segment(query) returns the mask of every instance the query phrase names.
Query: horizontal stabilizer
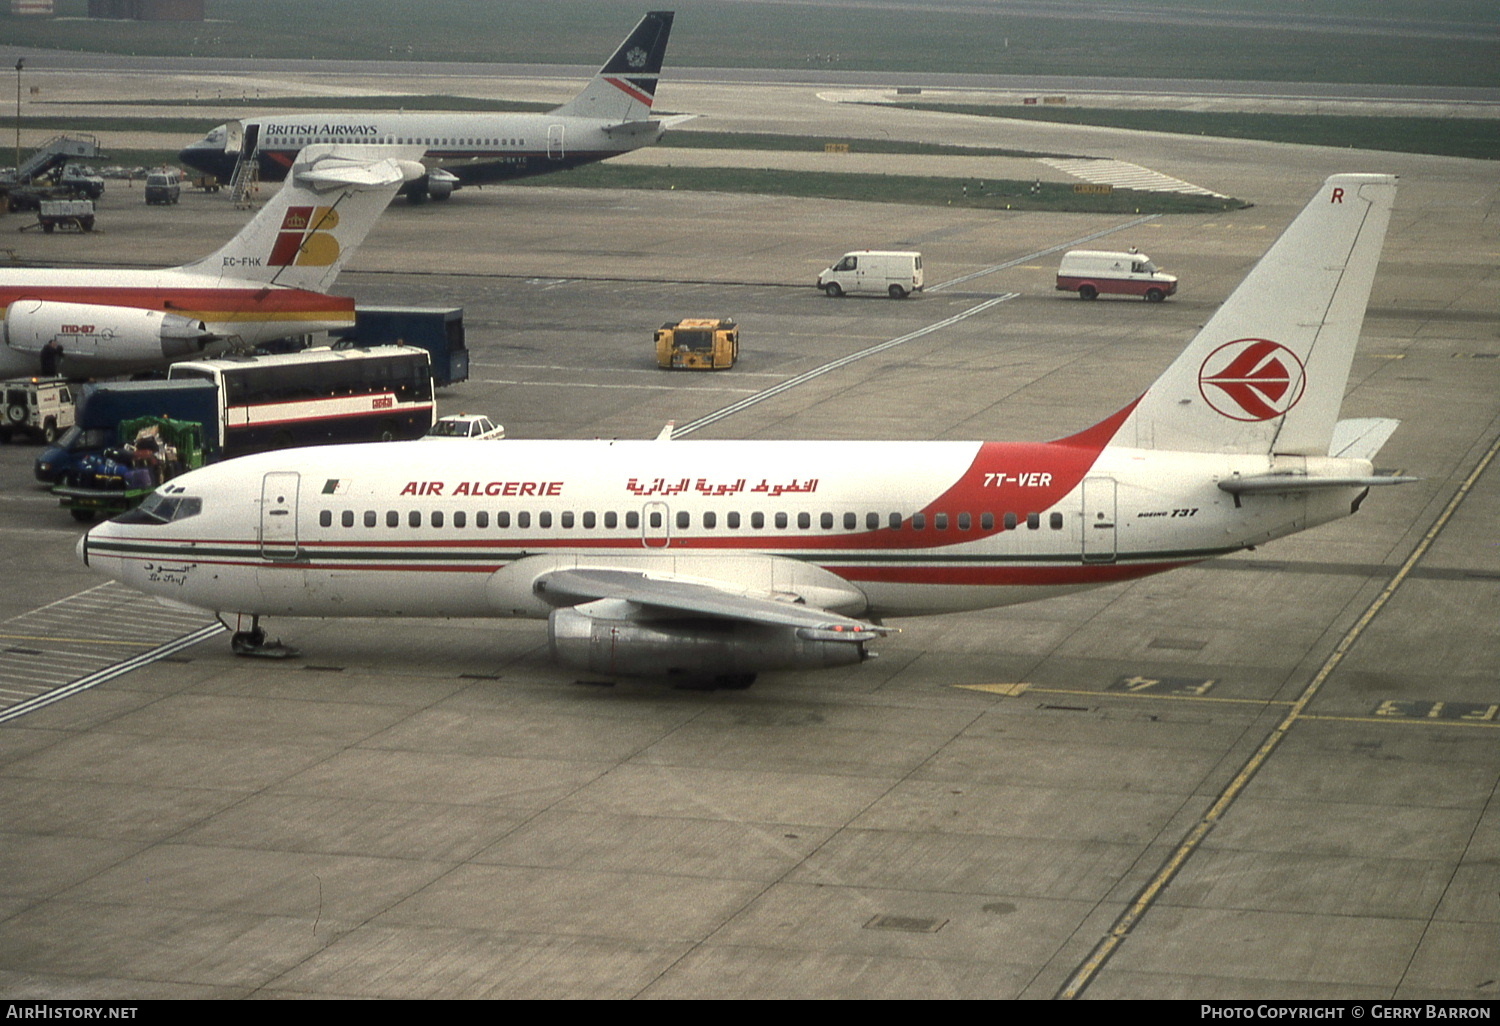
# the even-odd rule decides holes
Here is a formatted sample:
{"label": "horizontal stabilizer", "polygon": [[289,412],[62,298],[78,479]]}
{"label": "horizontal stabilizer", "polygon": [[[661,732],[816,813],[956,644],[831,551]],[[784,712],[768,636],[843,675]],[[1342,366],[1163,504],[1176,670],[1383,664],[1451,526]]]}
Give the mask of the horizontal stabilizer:
{"label": "horizontal stabilizer", "polygon": [[616,141],[636,139],[654,139],[659,136],[663,128],[661,122],[654,120],[647,121],[626,121],[614,124],[601,126],[600,130],[609,138]]}
{"label": "horizontal stabilizer", "polygon": [[696,113],[639,121],[625,121],[604,126],[600,129],[609,137],[616,140],[636,138],[654,138],[677,125],[696,118]]}
{"label": "horizontal stabilizer", "polygon": [[534,584],[534,592],[543,602],[556,607],[567,607],[605,599],[624,601],[643,608],[643,618],[664,613],[738,621],[827,632],[820,640],[862,641],[895,631],[806,605],[744,595],[705,583],[624,570],[580,569],[555,571],[540,576]]}
{"label": "horizontal stabilizer", "polygon": [[1371,460],[1399,426],[1400,420],[1388,418],[1360,418],[1341,420],[1336,423],[1328,455],[1334,457]]}
{"label": "horizontal stabilizer", "polygon": [[1283,473],[1246,476],[1236,476],[1219,481],[1219,489],[1234,495],[1255,494],[1287,494],[1332,488],[1366,487],[1403,484],[1417,482],[1419,478],[1393,475],[1351,476],[1316,476],[1304,474]]}

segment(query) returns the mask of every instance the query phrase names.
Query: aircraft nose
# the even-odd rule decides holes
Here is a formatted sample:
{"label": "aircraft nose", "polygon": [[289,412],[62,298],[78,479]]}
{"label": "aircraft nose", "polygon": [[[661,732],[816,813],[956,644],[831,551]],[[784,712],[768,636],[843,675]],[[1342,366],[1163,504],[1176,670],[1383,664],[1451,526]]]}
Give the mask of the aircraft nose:
{"label": "aircraft nose", "polygon": [[88,543],[89,535],[86,531],[80,538],[76,547],[76,552],[80,560],[85,566],[89,566],[88,553]]}
{"label": "aircraft nose", "polygon": [[227,156],[222,143],[215,143],[208,139],[203,139],[181,149],[177,155],[180,163],[204,173],[217,173],[222,169],[218,166],[228,161],[232,162],[235,156],[232,152]]}

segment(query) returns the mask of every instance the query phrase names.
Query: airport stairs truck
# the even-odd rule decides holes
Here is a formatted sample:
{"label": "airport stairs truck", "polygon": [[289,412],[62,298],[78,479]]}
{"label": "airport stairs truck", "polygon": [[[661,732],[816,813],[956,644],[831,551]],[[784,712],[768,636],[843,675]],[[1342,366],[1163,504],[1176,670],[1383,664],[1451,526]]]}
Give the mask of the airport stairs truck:
{"label": "airport stairs truck", "polygon": [[[87,174],[82,168],[65,168],[71,160],[96,158],[101,155],[97,138],[81,134],[74,136],[59,135],[50,140],[21,162],[14,174],[14,179],[4,185],[6,205],[11,212],[38,209],[44,200],[75,197],[81,194],[95,200],[104,191],[103,179]],[[50,175],[60,179],[55,185],[44,182]]]}

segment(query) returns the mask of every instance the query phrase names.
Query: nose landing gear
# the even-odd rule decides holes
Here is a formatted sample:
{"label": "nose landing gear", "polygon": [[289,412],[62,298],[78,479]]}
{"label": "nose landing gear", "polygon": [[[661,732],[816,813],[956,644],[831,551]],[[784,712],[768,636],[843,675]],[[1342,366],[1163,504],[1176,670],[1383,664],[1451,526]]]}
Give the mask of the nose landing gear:
{"label": "nose landing gear", "polygon": [[238,656],[279,659],[294,658],[300,656],[300,651],[282,643],[279,639],[268,641],[264,629],[260,627],[258,615],[252,617],[252,624],[249,630],[234,631],[231,638],[231,651]]}

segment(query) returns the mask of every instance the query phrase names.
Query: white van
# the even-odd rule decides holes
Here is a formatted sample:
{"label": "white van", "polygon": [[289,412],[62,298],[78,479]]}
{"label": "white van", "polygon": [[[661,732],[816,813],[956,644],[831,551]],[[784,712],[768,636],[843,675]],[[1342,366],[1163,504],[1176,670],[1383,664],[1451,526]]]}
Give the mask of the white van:
{"label": "white van", "polygon": [[919,252],[863,250],[847,253],[836,263],[819,274],[817,286],[832,298],[848,293],[881,293],[896,299],[905,298],[909,293],[922,291],[924,284],[922,257]]}
{"label": "white van", "polygon": [[179,202],[181,187],[181,176],[174,170],[162,170],[148,173],[145,183],[144,194],[146,204],[175,204]]}
{"label": "white van", "polygon": [[1082,299],[1091,300],[1102,294],[1118,294],[1140,296],[1151,302],[1158,302],[1175,293],[1178,279],[1172,275],[1161,272],[1147,255],[1137,252],[1074,250],[1064,254],[1057,276],[1056,290],[1077,292]]}

